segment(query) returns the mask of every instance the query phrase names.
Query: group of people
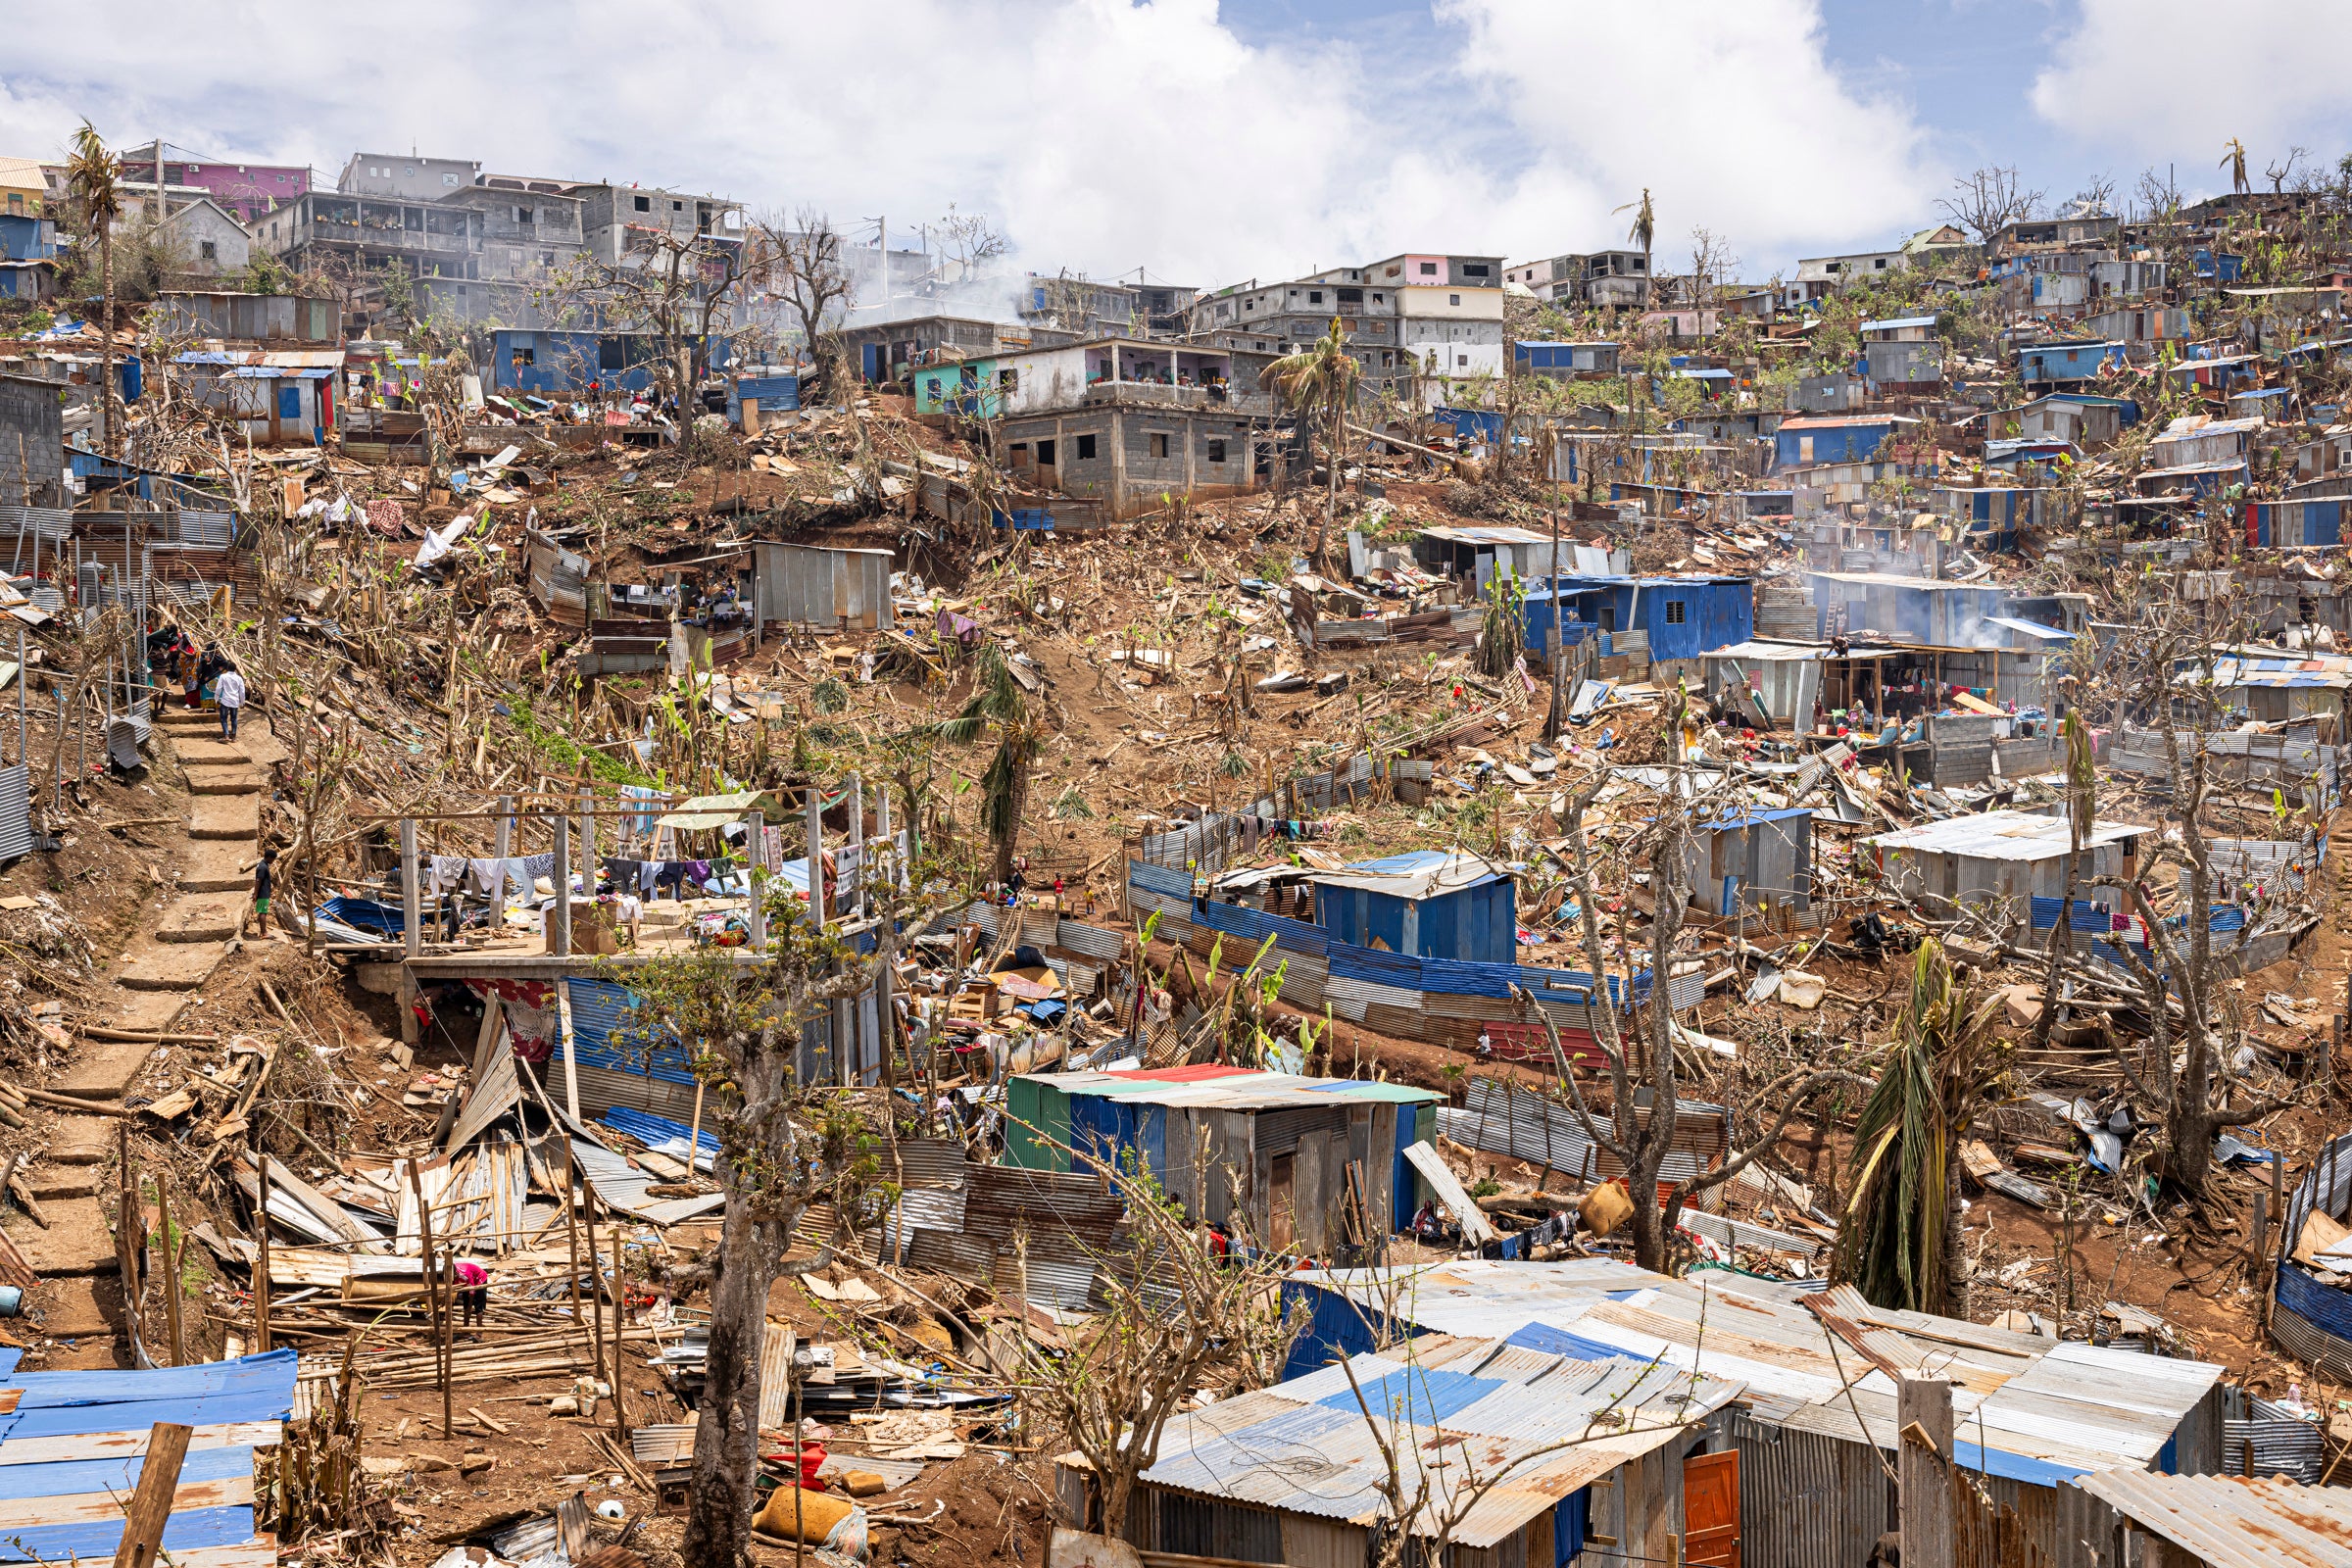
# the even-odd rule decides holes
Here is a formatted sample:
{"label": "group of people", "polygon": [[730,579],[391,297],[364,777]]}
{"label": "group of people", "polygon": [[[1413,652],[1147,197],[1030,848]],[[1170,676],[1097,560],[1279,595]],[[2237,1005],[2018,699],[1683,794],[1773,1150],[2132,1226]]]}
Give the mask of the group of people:
{"label": "group of people", "polygon": [[182,628],[167,623],[152,624],[145,640],[150,679],[159,686],[167,682],[184,692],[186,706],[192,710],[200,708],[208,686],[219,712],[222,738],[235,739],[240,711],[247,694],[246,682],[234,663],[216,645],[208,642],[201,650]]}

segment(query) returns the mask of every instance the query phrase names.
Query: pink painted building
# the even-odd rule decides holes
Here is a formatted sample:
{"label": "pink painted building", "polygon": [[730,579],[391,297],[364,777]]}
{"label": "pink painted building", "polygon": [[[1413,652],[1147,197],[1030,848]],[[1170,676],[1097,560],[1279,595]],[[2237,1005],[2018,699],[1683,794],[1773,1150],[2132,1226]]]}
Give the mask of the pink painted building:
{"label": "pink painted building", "polygon": [[[212,200],[246,222],[293,201],[312,189],[312,171],[307,167],[271,166],[217,161],[166,142],[161,146],[165,185],[201,188]],[[120,152],[125,183],[148,186],[152,196],[158,147],[152,143]]]}

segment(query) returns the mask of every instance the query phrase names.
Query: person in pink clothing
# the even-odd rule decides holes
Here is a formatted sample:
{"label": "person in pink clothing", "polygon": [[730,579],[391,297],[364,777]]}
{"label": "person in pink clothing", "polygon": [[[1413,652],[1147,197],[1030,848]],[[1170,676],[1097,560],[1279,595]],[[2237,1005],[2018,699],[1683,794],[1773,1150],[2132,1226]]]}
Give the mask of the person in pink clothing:
{"label": "person in pink clothing", "polygon": [[483,1267],[471,1261],[459,1261],[455,1266],[458,1298],[462,1323],[467,1327],[483,1327],[486,1319],[488,1275]]}

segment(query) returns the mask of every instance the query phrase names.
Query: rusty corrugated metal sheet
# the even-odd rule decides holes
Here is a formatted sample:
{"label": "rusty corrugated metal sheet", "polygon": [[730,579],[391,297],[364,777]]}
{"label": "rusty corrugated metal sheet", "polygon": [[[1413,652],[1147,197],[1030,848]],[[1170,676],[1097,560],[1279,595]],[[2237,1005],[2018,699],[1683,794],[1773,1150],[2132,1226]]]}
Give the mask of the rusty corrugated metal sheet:
{"label": "rusty corrugated metal sheet", "polygon": [[1892,1490],[1872,1448],[1817,1434],[1791,1430],[1740,1412],[1731,1417],[1731,1435],[1740,1459],[1742,1568],[1852,1568],[1869,1557],[1872,1546],[1896,1518]]}
{"label": "rusty corrugated metal sheet", "polygon": [[2275,1480],[2111,1471],[2082,1478],[2080,1489],[2142,1531],[2162,1538],[2216,1568],[2279,1568],[2283,1565],[2305,1565],[2309,1568],[2352,1568],[2352,1492],[2333,1488],[2308,1488]]}

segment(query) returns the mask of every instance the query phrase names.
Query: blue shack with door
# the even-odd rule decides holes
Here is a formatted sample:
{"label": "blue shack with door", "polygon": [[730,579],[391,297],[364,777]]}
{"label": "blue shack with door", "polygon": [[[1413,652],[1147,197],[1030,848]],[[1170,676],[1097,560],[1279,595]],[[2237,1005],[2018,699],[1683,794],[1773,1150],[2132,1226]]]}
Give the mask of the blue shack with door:
{"label": "blue shack with door", "polygon": [[2079,382],[2093,379],[2109,365],[2121,370],[2128,363],[2127,347],[2118,341],[2045,343],[2019,349],[2020,378],[2027,386]]}
{"label": "blue shack with door", "polygon": [[1509,875],[1476,855],[1454,850],[1415,852],[1364,862],[1313,877],[1316,924],[1336,940],[1367,949],[1378,947],[1400,955],[1481,963],[1516,963],[1515,885]]}
{"label": "blue shack with door", "polygon": [[1846,416],[1830,416],[1785,418],[1775,432],[1775,467],[1782,468],[1865,462],[1903,424],[1918,421],[1889,415]]}
{"label": "blue shack with door", "polygon": [[1667,577],[1565,576],[1533,588],[1524,598],[1525,644],[1531,656],[1547,656],[1554,614],[1553,596],[1557,592],[1563,643],[1572,645],[1596,631],[1616,634],[1632,630],[1647,634],[1649,659],[1690,659],[1747,640],[1754,636],[1754,595],[1752,579],[1744,576],[1687,576]]}

